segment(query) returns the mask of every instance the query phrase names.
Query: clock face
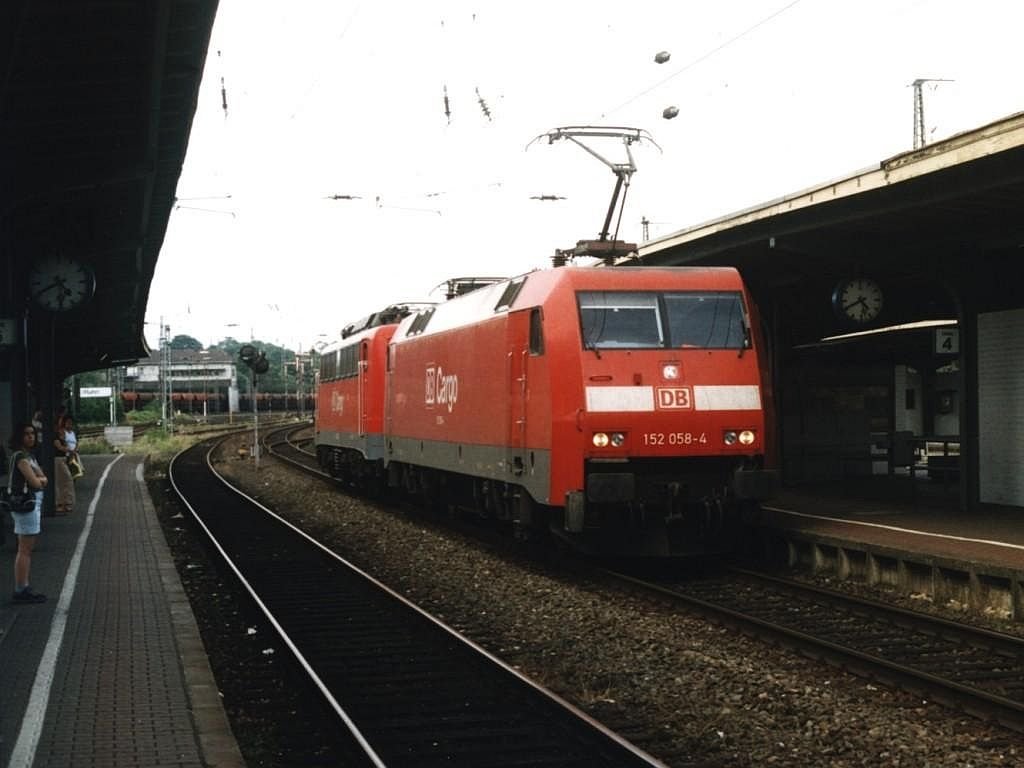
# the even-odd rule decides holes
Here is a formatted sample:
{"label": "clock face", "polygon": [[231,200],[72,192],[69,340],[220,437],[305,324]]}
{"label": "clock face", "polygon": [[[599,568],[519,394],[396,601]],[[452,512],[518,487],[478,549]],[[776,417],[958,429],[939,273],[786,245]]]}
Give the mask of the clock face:
{"label": "clock face", "polygon": [[883,293],[880,287],[874,280],[867,278],[853,278],[839,283],[833,294],[833,305],[838,315],[843,319],[857,323],[867,323],[877,318],[881,312],[883,305]]}
{"label": "clock face", "polygon": [[95,285],[93,274],[84,264],[62,256],[55,256],[39,263],[33,267],[29,275],[28,287],[30,296],[40,307],[54,312],[62,312],[76,308],[92,297]]}

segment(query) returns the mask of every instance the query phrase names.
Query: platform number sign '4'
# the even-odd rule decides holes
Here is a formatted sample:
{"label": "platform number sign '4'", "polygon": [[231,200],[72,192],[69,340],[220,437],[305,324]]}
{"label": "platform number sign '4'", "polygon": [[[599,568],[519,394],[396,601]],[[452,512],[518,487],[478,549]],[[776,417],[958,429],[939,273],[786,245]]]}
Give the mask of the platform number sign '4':
{"label": "platform number sign '4'", "polygon": [[940,328],[935,330],[935,345],[934,349],[936,354],[949,355],[959,354],[959,331],[955,328]]}

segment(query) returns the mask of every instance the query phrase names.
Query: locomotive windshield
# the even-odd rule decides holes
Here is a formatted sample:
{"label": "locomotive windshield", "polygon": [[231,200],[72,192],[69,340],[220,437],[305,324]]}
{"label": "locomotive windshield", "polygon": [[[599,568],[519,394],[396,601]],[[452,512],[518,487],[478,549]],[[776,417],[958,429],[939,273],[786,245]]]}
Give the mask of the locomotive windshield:
{"label": "locomotive windshield", "polygon": [[584,347],[594,349],[623,348],[697,348],[742,349],[748,346],[745,314],[741,294],[737,292],[626,292],[593,291],[577,293]]}

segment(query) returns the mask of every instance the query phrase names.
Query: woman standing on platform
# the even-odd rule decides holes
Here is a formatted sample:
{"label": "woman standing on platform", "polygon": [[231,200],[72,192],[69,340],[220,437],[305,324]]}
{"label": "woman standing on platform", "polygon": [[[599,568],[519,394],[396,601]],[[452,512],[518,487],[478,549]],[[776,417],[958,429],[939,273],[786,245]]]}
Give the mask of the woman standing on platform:
{"label": "woman standing on platform", "polygon": [[14,532],[17,537],[18,549],[14,564],[15,587],[13,598],[14,603],[41,603],[46,601],[46,596],[32,591],[29,582],[31,558],[36,539],[40,532],[43,491],[47,484],[47,479],[33,453],[36,446],[36,430],[30,422],[18,423],[9,443],[12,452],[10,470],[10,483],[13,491],[22,492],[26,490],[34,490],[35,504],[31,512],[11,512],[14,523]]}
{"label": "woman standing on platform", "polygon": [[68,463],[73,458],[77,458],[77,437],[75,433],[73,420],[70,415],[62,415],[55,426],[55,437],[54,441],[55,453],[54,470],[56,486],[56,498],[55,509],[57,514],[67,514],[72,512],[75,501],[75,489],[72,475]]}

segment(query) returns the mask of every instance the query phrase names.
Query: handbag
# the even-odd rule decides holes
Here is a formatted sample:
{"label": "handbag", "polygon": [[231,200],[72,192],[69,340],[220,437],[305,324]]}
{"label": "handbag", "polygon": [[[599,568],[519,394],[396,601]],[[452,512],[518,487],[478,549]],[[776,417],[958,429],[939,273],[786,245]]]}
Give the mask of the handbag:
{"label": "handbag", "polygon": [[84,467],[76,454],[71,454],[65,459],[72,478],[74,481],[85,475]]}
{"label": "handbag", "polygon": [[8,483],[6,487],[0,487],[0,509],[11,511],[17,513],[23,513],[32,512],[35,508],[35,491],[27,488],[19,492],[13,491],[12,485],[19,453],[15,452],[11,459]]}
{"label": "handbag", "polygon": [[35,492],[29,491],[18,493],[12,491],[8,488],[0,488],[0,509],[11,511],[17,513],[25,513],[32,512],[35,507]]}

